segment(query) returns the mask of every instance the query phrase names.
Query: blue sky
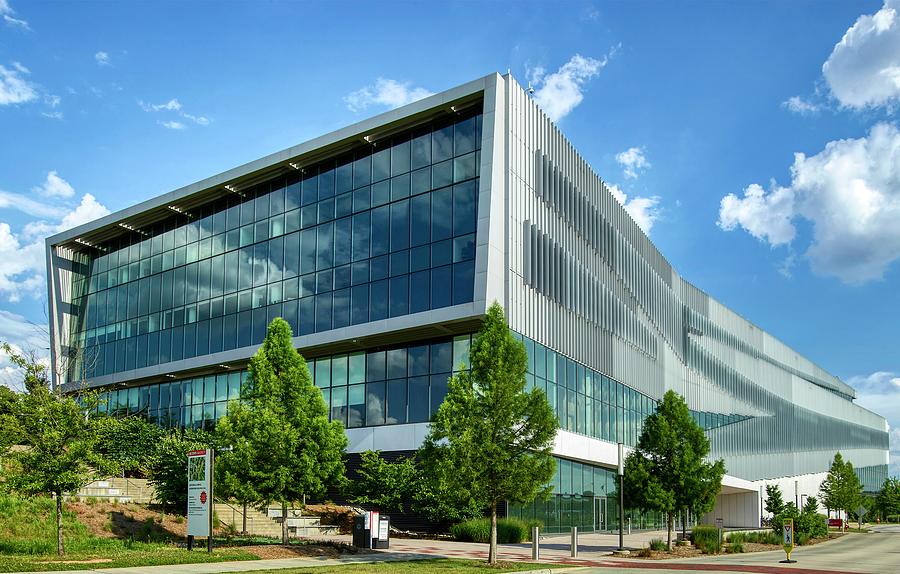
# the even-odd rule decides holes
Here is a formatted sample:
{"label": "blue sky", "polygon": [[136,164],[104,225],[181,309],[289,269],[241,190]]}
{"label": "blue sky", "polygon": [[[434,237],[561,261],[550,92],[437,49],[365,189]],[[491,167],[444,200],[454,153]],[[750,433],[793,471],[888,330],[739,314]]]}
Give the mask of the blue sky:
{"label": "blue sky", "polygon": [[[900,2],[687,2],[298,3],[40,2],[0,0],[0,335],[22,345],[44,347],[27,323],[46,324],[42,236],[127,206],[425,95],[493,72],[510,70],[522,84],[534,83],[536,96],[685,278],[860,390],[862,404],[876,409],[900,429],[900,152],[896,113],[900,89]],[[900,431],[893,430],[894,472],[900,474]]]}

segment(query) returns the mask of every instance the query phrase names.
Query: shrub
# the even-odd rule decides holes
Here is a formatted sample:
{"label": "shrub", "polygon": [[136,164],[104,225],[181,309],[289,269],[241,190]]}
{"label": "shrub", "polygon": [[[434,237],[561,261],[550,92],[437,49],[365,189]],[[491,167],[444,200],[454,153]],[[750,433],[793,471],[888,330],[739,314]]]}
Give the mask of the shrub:
{"label": "shrub", "polygon": [[734,543],[731,543],[726,550],[730,553],[743,553],[744,549],[742,543],[738,542]]}
{"label": "shrub", "polygon": [[664,551],[668,550],[668,546],[667,546],[666,542],[660,539],[651,539],[649,543],[649,549],[656,551]]}
{"label": "shrub", "polygon": [[527,532],[526,541],[532,541],[531,535],[534,527],[538,527],[542,531],[544,527],[543,521],[536,519],[529,519],[526,523]]}
{"label": "shrub", "polygon": [[721,544],[719,537],[718,529],[713,526],[698,525],[692,530],[691,537],[693,544],[705,554],[711,554],[718,553],[721,549]]}
{"label": "shrub", "polygon": [[731,544],[741,544],[746,541],[749,541],[747,533],[741,532],[734,532],[727,535],[727,541]]}
{"label": "shrub", "polygon": [[638,556],[644,558],[648,558],[652,557],[652,550],[650,547],[646,547],[641,549],[637,552]]}
{"label": "shrub", "polygon": [[[450,533],[453,538],[460,541],[487,543],[490,538],[490,518],[480,518],[465,521],[454,525],[450,528]],[[528,538],[528,526],[522,520],[505,518],[498,520],[497,533],[498,543],[519,543]]]}

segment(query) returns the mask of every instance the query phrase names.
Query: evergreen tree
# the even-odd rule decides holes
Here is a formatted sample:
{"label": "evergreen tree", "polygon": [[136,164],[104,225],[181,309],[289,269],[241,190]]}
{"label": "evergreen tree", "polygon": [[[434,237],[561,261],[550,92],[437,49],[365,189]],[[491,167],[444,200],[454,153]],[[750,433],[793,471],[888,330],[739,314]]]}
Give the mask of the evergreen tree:
{"label": "evergreen tree", "polygon": [[219,478],[227,492],[237,492],[261,506],[279,502],[282,509],[282,543],[288,544],[287,509],[290,502],[301,501],[305,496],[322,497],[329,486],[340,484],[343,477],[343,457],[347,442],[342,425],[337,421],[329,422],[327,409],[320,390],[313,386],[306,362],[293,346],[290,326],[282,318],[276,318],[268,327],[265,341],[249,363],[249,377],[242,402],[234,401],[229,404],[227,416],[219,421],[217,430],[222,446],[231,446],[233,450],[222,454],[217,463]]}
{"label": "evergreen tree", "polygon": [[697,513],[706,512],[711,509],[721,488],[721,481],[725,471],[724,463],[720,460],[711,463],[704,460],[709,452],[709,441],[700,427],[691,417],[684,399],[671,390],[666,392],[656,412],[647,418],[635,449],[627,456],[625,464],[625,490],[626,504],[635,508],[658,511],[667,514],[668,536],[668,545],[671,549],[674,514],[679,510],[691,509]]}
{"label": "evergreen tree", "polygon": [[558,423],[543,391],[536,388],[526,391],[527,356],[524,345],[510,334],[501,306],[495,302],[488,310],[482,328],[475,337],[470,353],[471,371],[462,370],[450,378],[447,396],[432,420],[430,431],[420,452],[426,471],[445,492],[452,493],[462,506],[473,504],[489,508],[491,517],[489,563],[497,563],[497,508],[503,501],[526,502],[538,495],[545,496],[551,491],[548,483],[554,474],[555,464],[551,451]]}
{"label": "evergreen tree", "polygon": [[844,460],[839,451],[834,458],[827,476],[820,487],[821,500],[828,509],[845,511],[849,515],[859,503],[862,495],[862,486],[850,462]]}
{"label": "evergreen tree", "polygon": [[768,484],[766,487],[766,494],[765,511],[774,518],[783,512],[785,505],[780,487],[776,484]]}

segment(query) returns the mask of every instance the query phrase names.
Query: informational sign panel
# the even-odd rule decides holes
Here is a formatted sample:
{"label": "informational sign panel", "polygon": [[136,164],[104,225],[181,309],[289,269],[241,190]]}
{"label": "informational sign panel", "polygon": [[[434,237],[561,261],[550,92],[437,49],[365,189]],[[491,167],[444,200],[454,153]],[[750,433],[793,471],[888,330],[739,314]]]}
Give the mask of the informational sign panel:
{"label": "informational sign panel", "polygon": [[211,469],[211,450],[198,450],[189,452],[187,457],[188,481],[187,526],[187,532],[188,536],[203,537],[210,537],[210,529],[212,508]]}

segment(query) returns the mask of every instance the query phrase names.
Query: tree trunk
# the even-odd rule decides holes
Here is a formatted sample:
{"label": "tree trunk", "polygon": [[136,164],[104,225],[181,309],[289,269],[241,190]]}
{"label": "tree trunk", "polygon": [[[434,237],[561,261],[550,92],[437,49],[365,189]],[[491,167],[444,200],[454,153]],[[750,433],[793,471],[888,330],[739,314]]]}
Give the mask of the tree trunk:
{"label": "tree trunk", "polygon": [[243,503],[242,532],[241,530],[242,534],[246,535],[247,533],[247,503],[245,500]]}
{"label": "tree trunk", "polygon": [[491,502],[491,519],[488,562],[494,565],[497,561],[497,506],[496,502]]}
{"label": "tree trunk", "polygon": [[56,524],[57,546],[57,552],[61,557],[64,553],[63,531],[62,522],[62,512],[63,508],[62,493],[57,491],[56,496]]}
{"label": "tree trunk", "polygon": [[669,550],[673,549],[672,548],[672,536],[674,524],[674,518],[672,513],[667,513],[667,525],[668,531],[667,545]]}
{"label": "tree trunk", "polygon": [[283,500],[282,505],[282,544],[286,546],[289,544],[288,535],[287,509],[287,502]]}

